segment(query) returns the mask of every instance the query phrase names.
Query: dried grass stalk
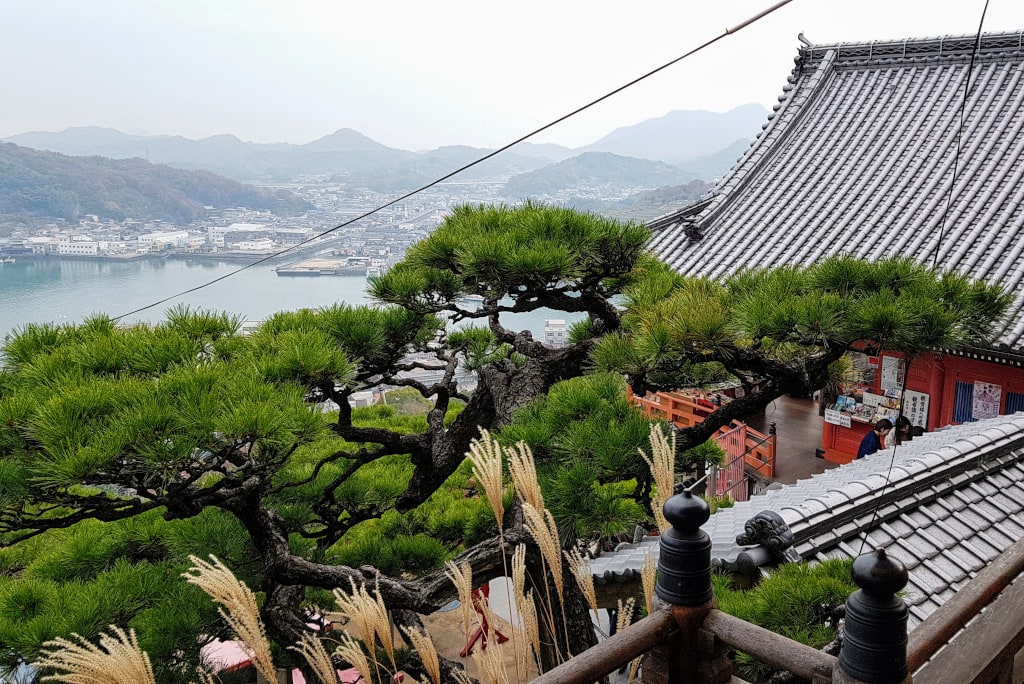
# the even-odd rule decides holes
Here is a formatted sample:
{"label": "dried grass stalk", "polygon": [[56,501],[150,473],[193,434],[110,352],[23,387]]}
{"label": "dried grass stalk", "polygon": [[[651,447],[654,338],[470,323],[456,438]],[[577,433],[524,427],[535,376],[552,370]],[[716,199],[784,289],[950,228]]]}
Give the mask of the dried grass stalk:
{"label": "dried grass stalk", "polygon": [[631,663],[630,670],[628,676],[627,684],[633,684],[636,680],[641,660],[640,658],[635,658]]}
{"label": "dried grass stalk", "polygon": [[629,627],[632,623],[633,614],[635,607],[635,599],[631,597],[624,602],[620,599],[617,601],[618,611],[616,622],[616,633],[620,632]]}
{"label": "dried grass stalk", "polygon": [[561,595],[563,590],[563,575],[559,540],[557,528],[551,512],[544,508],[543,513],[524,501],[523,508],[527,529],[538,545],[545,560],[549,566],[558,594]]}
{"label": "dried grass stalk", "polygon": [[526,544],[518,544],[513,552],[512,575],[514,596],[517,602],[522,598],[526,590],[525,573]]}
{"label": "dried grass stalk", "polygon": [[541,651],[539,621],[533,597],[533,591],[528,591],[517,604],[517,608],[522,621],[522,629],[526,638],[526,642],[532,646],[534,654],[534,658],[539,661]]}
{"label": "dried grass stalk", "polygon": [[572,552],[564,552],[576,581],[593,612],[595,624],[599,624],[598,608],[595,588],[589,562],[578,549],[573,549]]}
{"label": "dried grass stalk", "polygon": [[434,684],[441,684],[441,675],[438,655],[432,640],[425,630],[415,627],[404,627],[403,631],[413,648],[419,655],[424,667]]}
{"label": "dried grass stalk", "polygon": [[665,503],[674,493],[675,479],[675,458],[676,440],[675,433],[671,432],[671,438],[666,437],[665,432],[659,424],[651,423],[649,439],[651,446],[650,458],[642,449],[638,449],[640,454],[649,467],[656,486],[656,497],[654,509],[655,518],[660,531],[668,528],[669,524],[663,513],[663,507]]}
{"label": "dried grass stalk", "polygon": [[471,441],[467,456],[472,464],[475,478],[483,488],[499,527],[499,534],[503,531],[503,518],[504,514],[503,497],[503,484],[502,451],[498,441],[492,437],[486,429],[480,428],[481,437]]}
{"label": "dried grass stalk", "polygon": [[242,582],[215,556],[211,555],[209,563],[195,556],[189,556],[193,566],[182,575],[189,582],[199,587],[214,601],[223,606],[217,610],[238,637],[242,646],[251,656],[256,669],[270,681],[276,681],[276,674],[270,651],[270,647],[253,592]]}
{"label": "dried grass stalk", "polygon": [[287,648],[301,654],[313,671],[323,684],[329,684],[338,682],[337,671],[321,640],[311,634],[304,634],[298,643]]}
{"label": "dried grass stalk", "polygon": [[538,510],[545,510],[545,505],[543,495],[537,478],[535,460],[531,450],[525,443],[520,441],[516,444],[514,448],[506,447],[505,452],[509,461],[509,469],[511,473],[514,486],[521,500],[531,505]]}
{"label": "dried grass stalk", "polygon": [[509,684],[508,675],[504,663],[504,655],[502,646],[493,637],[493,631],[489,636],[487,648],[475,649],[472,656],[477,666],[477,673],[482,684]]}
{"label": "dried grass stalk", "polygon": [[446,564],[446,575],[453,584],[457,590],[459,598],[461,615],[462,615],[466,639],[468,640],[471,632],[471,625],[475,613],[472,601],[472,569],[469,563],[458,565],[449,560]]}
{"label": "dried grass stalk", "polygon": [[394,644],[389,617],[378,587],[375,591],[375,595],[371,596],[364,585],[358,586],[350,577],[351,593],[347,594],[339,589],[333,591],[337,608],[344,621],[353,623],[359,631],[362,639],[370,650],[371,657],[375,656],[375,639],[379,639],[393,668],[395,667]]}
{"label": "dried grass stalk", "polygon": [[474,680],[463,670],[453,670],[452,673],[453,678],[456,684],[475,684]]}
{"label": "dried grass stalk", "polygon": [[343,633],[340,637],[335,653],[352,666],[357,669],[363,680],[370,682],[375,681],[373,677],[375,673],[371,667],[365,653],[359,643],[350,635]]}
{"label": "dried grass stalk", "polygon": [[653,553],[648,553],[645,558],[641,571],[641,577],[645,600],[648,613],[653,612],[653,600],[657,576],[657,562]]}
{"label": "dried grass stalk", "polygon": [[100,633],[98,647],[77,634],[72,634],[73,640],[60,638],[43,643],[42,658],[33,664],[36,668],[52,668],[65,672],[43,677],[44,681],[64,682],[71,684],[155,684],[155,679],[148,655],[139,648],[134,629],[126,633],[121,628],[111,625],[109,633]]}

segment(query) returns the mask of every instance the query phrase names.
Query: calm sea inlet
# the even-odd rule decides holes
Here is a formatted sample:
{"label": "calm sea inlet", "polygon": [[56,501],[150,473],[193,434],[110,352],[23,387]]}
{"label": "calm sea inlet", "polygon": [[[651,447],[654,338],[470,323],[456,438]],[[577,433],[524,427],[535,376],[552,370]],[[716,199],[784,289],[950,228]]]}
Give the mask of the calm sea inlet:
{"label": "calm sea inlet", "polygon": [[[135,260],[126,262],[43,259],[0,264],[0,338],[28,323],[76,323],[97,312],[117,317],[220,278],[224,279],[196,291],[178,296],[154,307],[123,317],[123,322],[159,322],[168,308],[181,304],[207,310],[226,311],[252,321],[263,320],[274,312],[319,307],[340,303],[355,305],[368,303],[365,278],[357,276],[284,277],[276,274],[268,262],[241,271],[243,264],[197,260]],[[580,316],[547,310],[512,316],[505,324],[509,328],[529,330],[540,340],[546,318],[577,320]]]}

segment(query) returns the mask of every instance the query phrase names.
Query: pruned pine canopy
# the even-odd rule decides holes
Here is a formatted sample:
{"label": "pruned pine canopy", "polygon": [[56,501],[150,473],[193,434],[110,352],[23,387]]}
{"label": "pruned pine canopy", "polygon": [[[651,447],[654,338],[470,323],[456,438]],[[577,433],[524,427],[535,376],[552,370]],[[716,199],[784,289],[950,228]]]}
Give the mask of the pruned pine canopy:
{"label": "pruned pine canopy", "polygon": [[[371,290],[379,300],[422,311],[456,311],[467,317],[482,317],[491,311],[528,311],[544,307],[570,311],[587,311],[594,308],[600,298],[612,297],[632,278],[634,266],[642,256],[649,234],[642,224],[621,222],[568,209],[529,203],[522,207],[494,206],[458,206],[443,224],[409,250],[402,262],[374,281]],[[468,294],[485,298],[484,314],[476,316],[458,302]]]}
{"label": "pruned pine canopy", "polygon": [[999,288],[955,274],[937,272],[906,257],[894,257],[870,263],[848,256],[833,256],[814,265],[745,270],[720,283],[682,276],[664,267],[652,268],[648,277],[625,289],[623,331],[600,340],[593,356],[599,368],[624,372],[644,386],[670,388],[684,385],[695,364],[719,364],[736,377],[750,382],[800,369],[818,368],[820,358],[834,360],[858,342],[914,355],[926,350],[987,343],[1012,297]]}
{"label": "pruned pine canopy", "polygon": [[[624,399],[626,381],[635,392],[737,378],[752,391],[677,436],[680,452],[704,443],[717,429],[786,393],[816,390],[830,381],[829,365],[859,340],[906,352],[985,341],[1008,303],[1006,293],[952,274],[935,273],[904,258],[868,263],[837,256],[813,266],[744,271],[723,282],[682,277],[645,252],[645,228],[565,209],[529,204],[522,207],[461,206],[370,288],[381,304],[276,313],[251,336],[240,335],[238,317],[177,307],[160,324],[123,327],[100,315],[75,326],[29,325],[3,342],[0,378],[0,666],[35,656],[44,640],[77,632],[90,639],[112,622],[136,629],[163,682],[183,678],[180,659],[196,658],[198,635],[216,633],[215,617],[177,579],[191,555],[215,554],[243,571],[260,596],[269,636],[283,647],[298,642],[305,631],[307,602],[323,604],[331,589],[369,581],[396,615],[432,612],[457,597],[440,566],[454,556],[481,582],[503,573],[503,552],[531,537],[511,518],[500,542],[463,460],[483,427],[533,447],[547,507],[556,516],[562,541],[619,533],[650,517],[651,477],[637,450],[650,451],[645,423]],[[540,309],[584,313],[565,348],[553,349],[503,325],[503,314]],[[426,404],[418,416],[397,415],[393,406],[353,409],[351,394],[386,386],[414,393]],[[590,622],[585,608],[565,618],[584,628],[564,630],[583,640]],[[476,372],[472,393],[459,381],[463,369]]]}

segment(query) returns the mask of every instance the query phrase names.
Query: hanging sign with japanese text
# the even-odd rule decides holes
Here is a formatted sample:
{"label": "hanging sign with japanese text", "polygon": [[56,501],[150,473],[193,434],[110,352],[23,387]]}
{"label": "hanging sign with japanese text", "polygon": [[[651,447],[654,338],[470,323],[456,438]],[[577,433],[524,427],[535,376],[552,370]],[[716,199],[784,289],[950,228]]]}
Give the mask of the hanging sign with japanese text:
{"label": "hanging sign with japanese text", "polygon": [[882,356],[881,367],[880,388],[883,390],[900,390],[903,380],[903,360],[896,357]]}
{"label": "hanging sign with japanese text", "polygon": [[907,390],[904,395],[902,414],[908,418],[912,425],[921,427],[927,429],[928,414],[930,395],[926,393],[909,390]]}
{"label": "hanging sign with japanese text", "polygon": [[999,415],[999,411],[1001,400],[1001,386],[996,384],[978,381],[974,383],[973,395],[972,416],[975,420],[995,417]]}
{"label": "hanging sign with japanese text", "polygon": [[826,409],[824,417],[825,422],[846,427],[851,427],[851,418],[848,414],[832,409]]}

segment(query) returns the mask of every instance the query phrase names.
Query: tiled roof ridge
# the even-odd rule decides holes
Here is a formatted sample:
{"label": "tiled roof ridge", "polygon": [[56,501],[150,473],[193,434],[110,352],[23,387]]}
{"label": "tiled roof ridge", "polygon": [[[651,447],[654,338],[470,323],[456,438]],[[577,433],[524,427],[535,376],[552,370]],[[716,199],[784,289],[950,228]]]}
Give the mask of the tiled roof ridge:
{"label": "tiled roof ridge", "polygon": [[889,40],[838,43],[806,46],[799,50],[800,58],[809,64],[824,58],[831,52],[835,53],[833,58],[838,65],[846,65],[849,61],[861,65],[874,61],[889,63],[894,59],[898,61],[921,58],[969,58],[978,42],[979,58],[983,59],[994,54],[1024,51],[1024,29],[1012,32],[984,33],[979,37],[975,34]]}
{"label": "tiled roof ridge", "polygon": [[[891,472],[896,473],[881,492],[874,489],[866,491],[846,510],[838,513],[829,508],[812,513],[803,520],[790,523],[795,539],[794,547],[805,544],[809,539],[871,515],[874,519],[872,525],[881,525],[890,520],[902,516],[973,482],[980,481],[1013,464],[1024,461],[1024,431],[1008,437],[1004,436],[964,454],[956,454],[936,464],[924,454],[895,462]],[[823,552],[864,532],[858,524],[844,534],[835,535],[828,543],[819,544],[813,552]],[[920,468],[907,468],[914,460],[920,464]],[[883,475],[877,470],[864,478]],[[927,475],[920,475],[924,469],[930,470]],[[806,501],[816,501],[819,497],[811,497]],[[802,555],[807,556],[808,550],[802,549]],[[948,446],[941,449],[952,449]]]}

